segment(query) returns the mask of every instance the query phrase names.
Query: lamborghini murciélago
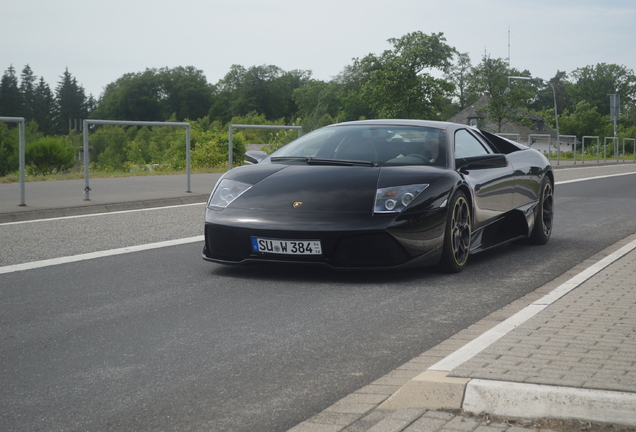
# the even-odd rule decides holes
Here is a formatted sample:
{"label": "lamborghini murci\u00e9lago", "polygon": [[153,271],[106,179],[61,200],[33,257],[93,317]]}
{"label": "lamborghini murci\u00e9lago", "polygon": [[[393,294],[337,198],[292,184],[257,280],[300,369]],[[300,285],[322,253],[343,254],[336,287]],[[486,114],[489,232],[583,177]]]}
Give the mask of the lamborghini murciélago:
{"label": "lamborghini murci\u00e9lago", "polygon": [[432,265],[449,272],[458,272],[466,265],[469,255],[515,240],[544,245],[551,237],[554,213],[554,177],[551,164],[540,152],[504,138],[462,124],[413,120],[370,120],[336,124],[319,129],[292,142],[268,156],[264,152],[248,153],[255,164],[235,168],[224,174],[213,189],[206,207],[204,259],[222,264],[242,264],[252,262],[278,262],[326,265],[338,269],[374,269]]}

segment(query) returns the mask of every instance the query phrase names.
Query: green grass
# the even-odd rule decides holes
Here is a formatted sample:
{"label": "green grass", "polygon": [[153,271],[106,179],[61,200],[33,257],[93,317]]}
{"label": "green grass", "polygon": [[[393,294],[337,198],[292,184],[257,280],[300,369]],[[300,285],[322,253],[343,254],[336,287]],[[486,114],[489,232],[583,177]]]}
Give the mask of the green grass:
{"label": "green grass", "polygon": [[[607,158],[607,161],[616,161],[616,155],[609,155],[609,154],[605,157],[601,151],[600,156],[598,156],[595,154],[586,154],[584,160],[587,161],[594,161],[594,162],[598,160],[603,161]],[[559,157],[560,160],[573,161],[574,157],[572,152],[562,152]],[[623,159],[622,153],[619,157],[619,161],[634,161],[634,155],[628,152]],[[553,152],[550,156],[550,160],[557,160],[557,153]],[[583,161],[581,154],[577,153],[576,158],[577,161]]]}
{"label": "green grass", "polygon": [[[186,174],[186,169],[181,170],[135,171],[95,171],[91,170],[89,173],[89,178],[110,178],[123,177],[144,176],[171,175]],[[66,173],[43,175],[25,175],[25,182],[46,181],[68,180],[77,179],[84,179],[84,171],[75,171]],[[223,173],[228,170],[225,168],[202,168],[200,169],[191,169],[191,174],[208,173]],[[9,183],[16,183],[20,181],[18,173],[13,173],[0,178],[0,184]]]}

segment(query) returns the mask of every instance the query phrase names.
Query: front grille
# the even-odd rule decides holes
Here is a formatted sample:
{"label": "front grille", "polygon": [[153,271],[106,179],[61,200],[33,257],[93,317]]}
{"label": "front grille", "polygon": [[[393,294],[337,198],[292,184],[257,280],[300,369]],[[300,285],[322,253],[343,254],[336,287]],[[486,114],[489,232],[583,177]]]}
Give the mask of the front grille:
{"label": "front grille", "polygon": [[[249,259],[275,261],[314,263],[324,262],[335,267],[357,267],[396,266],[408,262],[411,258],[408,253],[395,238],[385,232],[357,235],[353,233],[318,232],[312,233],[295,233],[284,231],[257,231],[240,228],[228,228],[213,224],[206,224],[206,254],[208,258],[230,262],[239,262]],[[282,239],[320,239],[323,247],[323,256],[298,256],[254,253],[251,249],[251,236],[257,236]]]}
{"label": "front grille", "polygon": [[248,257],[250,253],[249,242],[243,239],[245,236],[238,234],[236,230],[225,229],[218,226],[206,225],[206,242],[207,256],[215,258],[230,261],[240,261]]}
{"label": "front grille", "polygon": [[346,267],[396,266],[405,263],[410,259],[409,255],[399,243],[393,237],[386,233],[377,233],[347,237],[340,240],[335,251],[333,258],[336,265]]}

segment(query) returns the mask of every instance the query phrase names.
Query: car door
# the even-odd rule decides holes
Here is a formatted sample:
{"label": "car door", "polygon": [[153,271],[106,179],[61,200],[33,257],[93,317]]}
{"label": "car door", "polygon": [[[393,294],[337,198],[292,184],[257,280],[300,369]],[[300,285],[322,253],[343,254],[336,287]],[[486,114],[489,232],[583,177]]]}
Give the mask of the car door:
{"label": "car door", "polygon": [[508,161],[505,155],[499,154],[475,133],[467,129],[457,129],[454,134],[455,167],[464,178],[474,191],[474,204],[473,229],[477,229],[491,220],[512,209],[515,186],[514,170]]}

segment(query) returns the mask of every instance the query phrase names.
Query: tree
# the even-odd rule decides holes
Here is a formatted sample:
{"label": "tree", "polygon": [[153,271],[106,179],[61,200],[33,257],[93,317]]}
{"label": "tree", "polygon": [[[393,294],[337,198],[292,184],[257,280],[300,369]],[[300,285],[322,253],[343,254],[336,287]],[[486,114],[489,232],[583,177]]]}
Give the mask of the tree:
{"label": "tree", "polygon": [[563,114],[559,116],[560,132],[565,135],[575,135],[580,137],[585,136],[599,136],[604,135],[604,128],[607,126],[609,118],[599,113],[597,107],[586,101],[581,101],[576,105],[571,113],[566,109]]}
{"label": "tree", "polygon": [[[572,84],[569,80],[566,72],[561,71],[557,71],[554,77],[549,80],[549,84],[542,80],[537,80],[537,94],[533,101],[529,104],[529,107],[537,111],[548,109],[554,110],[554,94],[556,93],[557,110],[560,115],[566,109],[572,110],[568,94],[568,87]],[[552,89],[554,86],[554,93]]]}
{"label": "tree", "polygon": [[182,121],[189,118],[194,119],[204,117],[210,108],[213,88],[209,85],[203,72],[191,66],[183,67],[155,69],[147,69],[142,72],[125,74],[114,82],[107,85],[101,97],[97,108],[91,116],[95,118],[141,121],[166,121],[174,115],[175,120]]}
{"label": "tree", "polygon": [[226,122],[236,116],[245,116],[251,113],[263,114],[269,120],[273,121],[283,118],[290,122],[296,114],[297,107],[292,97],[294,90],[303,86],[310,80],[311,75],[310,71],[295,70],[287,72],[276,66],[272,65],[253,66],[247,69],[239,65],[232,65],[230,70],[223,79],[218,82],[214,89],[213,101],[209,111],[209,116],[214,119],[220,119]]}
{"label": "tree", "polygon": [[313,130],[322,125],[324,117],[328,116],[332,119],[337,116],[340,104],[340,99],[338,93],[338,85],[334,82],[329,83],[319,80],[311,80],[304,85],[296,89],[293,94],[292,98],[297,108],[296,116],[301,119],[304,130],[309,131]]}
{"label": "tree", "polygon": [[98,109],[92,113],[92,117],[96,118],[116,120],[147,121],[165,121],[168,115],[161,99],[161,85],[156,69],[147,69],[143,72],[125,74],[114,82],[107,85],[100,99]]}
{"label": "tree", "polygon": [[18,142],[18,128],[10,128],[4,123],[0,122],[0,177],[4,176],[12,172],[17,171],[19,167],[18,150],[19,145]]}
{"label": "tree", "polygon": [[230,67],[230,71],[213,87],[212,103],[208,113],[210,118],[220,120],[225,123],[231,119],[232,115],[230,108],[230,102],[235,96],[242,84],[246,71],[245,67],[235,64]]}
{"label": "tree", "polygon": [[22,116],[29,120],[34,120],[35,100],[35,83],[37,78],[33,73],[29,65],[27,64],[22,71],[20,83],[20,89],[22,104]]}
{"label": "tree", "polygon": [[22,102],[15,69],[11,65],[4,73],[0,82],[0,116],[19,117],[22,113]]}
{"label": "tree", "polygon": [[519,109],[529,100],[536,95],[535,85],[527,81],[509,80],[507,76],[520,76],[531,77],[527,70],[522,72],[509,68],[507,61],[500,58],[494,59],[485,54],[480,64],[473,69],[471,79],[471,86],[472,90],[481,94],[488,94],[490,98],[486,110],[486,115],[489,120],[497,124],[499,132],[505,120],[510,120],[514,122],[523,122],[526,118],[519,114]]}
{"label": "tree", "polygon": [[55,98],[49,86],[41,76],[37,86],[34,90],[33,101],[33,119],[39,126],[41,132],[47,135],[54,134],[53,114],[55,107]]}
{"label": "tree", "polygon": [[83,119],[88,116],[88,112],[86,104],[86,98],[84,88],[79,85],[75,79],[66,68],[56,88],[56,100],[57,104],[56,117],[56,133],[65,134],[70,130],[69,121]]}
{"label": "tree", "polygon": [[587,101],[598,107],[598,112],[602,115],[610,115],[610,107],[609,94],[619,94],[621,98],[621,103],[634,103],[636,96],[636,77],[632,70],[620,65],[600,63],[595,66],[587,66],[583,68],[576,69],[571,75],[574,81],[572,85],[568,87],[568,93],[574,105],[582,101]]}
{"label": "tree", "polygon": [[382,117],[395,118],[437,118],[443,106],[443,98],[453,90],[453,85],[445,80],[434,77],[424,71],[428,69],[438,69],[444,71],[450,67],[450,61],[455,50],[446,43],[443,33],[428,35],[418,31],[404,36],[398,39],[389,39],[388,42],[393,45],[393,49],[384,51],[379,57],[371,55],[362,60],[372,65],[367,81],[362,86],[362,94],[372,108]]}
{"label": "tree", "polygon": [[447,80],[451,82],[455,85],[455,90],[454,95],[458,101],[459,109],[461,110],[467,107],[471,103],[478,99],[478,95],[470,91],[469,85],[470,81],[470,75],[472,67],[470,58],[468,53],[459,53],[457,56],[457,62],[450,67],[446,75]]}
{"label": "tree", "polygon": [[192,66],[178,67],[171,69],[166,68],[160,69],[157,73],[159,81],[160,91],[160,95],[163,95],[162,101],[165,105],[165,109],[169,115],[175,114],[178,121],[182,121],[186,119],[198,119],[203,117],[208,113],[212,100],[212,88],[208,83],[203,71],[196,69]]}

